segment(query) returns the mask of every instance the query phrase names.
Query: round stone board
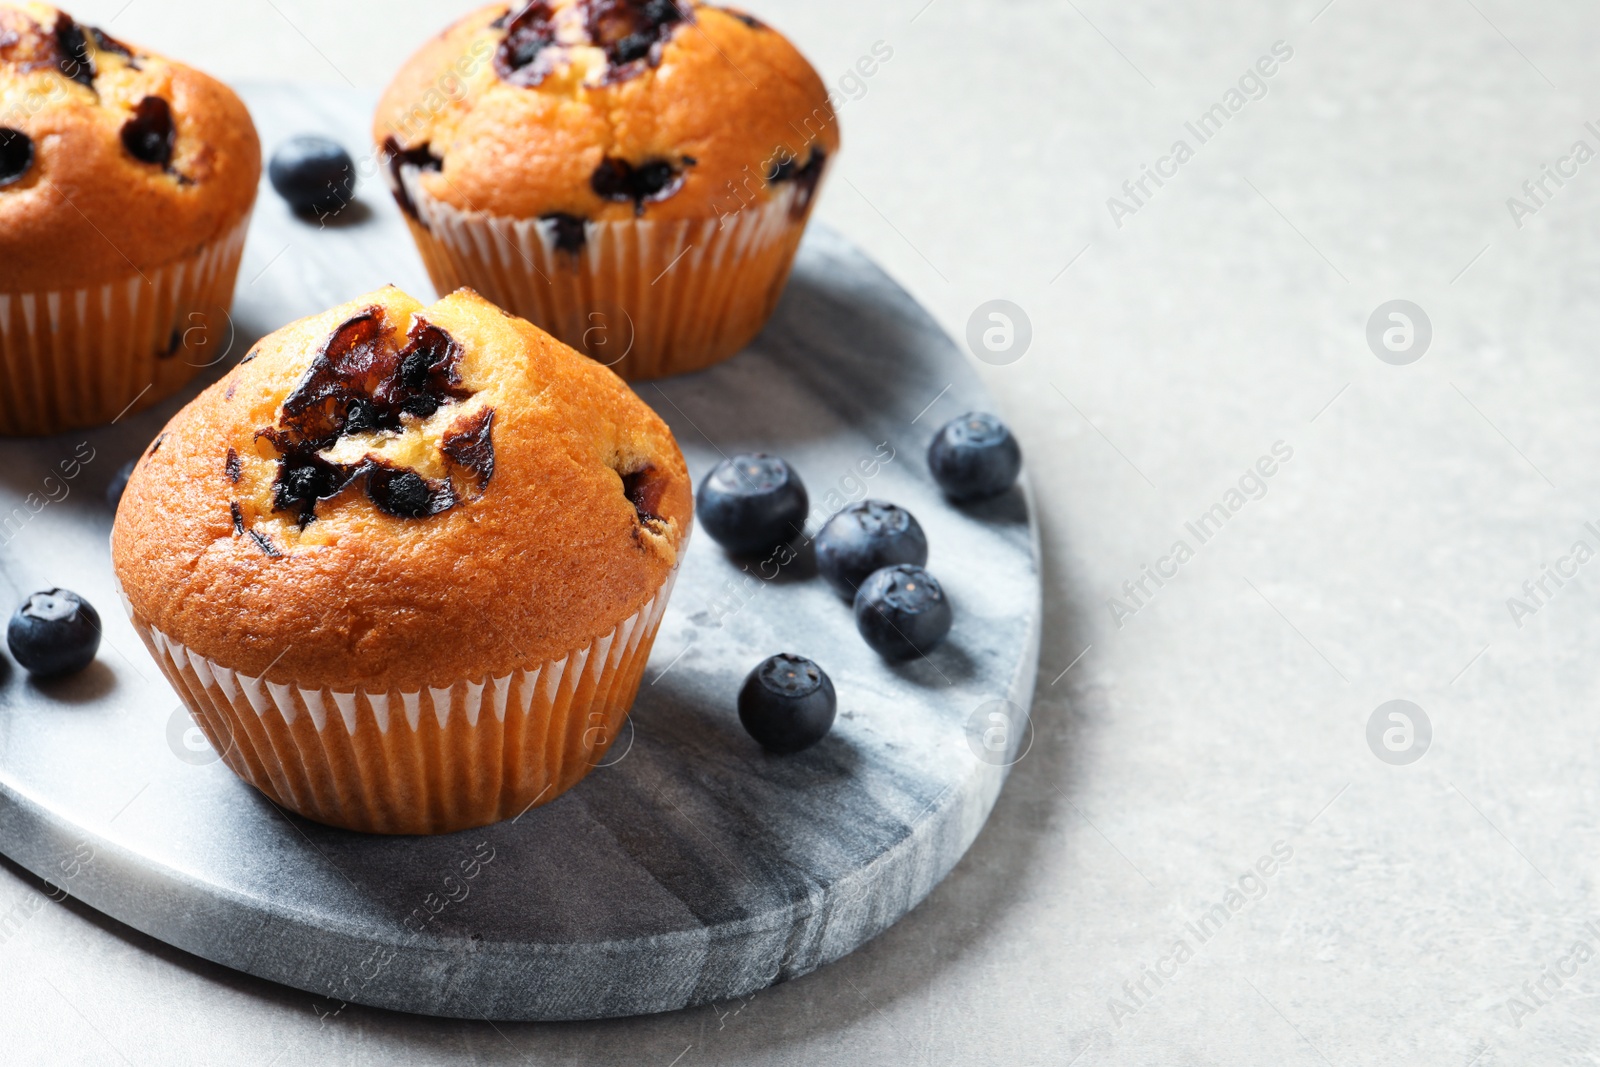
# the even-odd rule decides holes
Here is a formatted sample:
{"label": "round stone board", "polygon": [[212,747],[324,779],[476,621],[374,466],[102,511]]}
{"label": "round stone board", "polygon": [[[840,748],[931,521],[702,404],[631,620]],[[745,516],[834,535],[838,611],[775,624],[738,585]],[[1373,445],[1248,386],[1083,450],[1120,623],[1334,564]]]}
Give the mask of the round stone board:
{"label": "round stone board", "polygon": [[[745,354],[709,371],[636,387],[672,426],[698,480],[725,454],[758,449],[785,455],[808,484],[816,517],[865,495],[901,503],[919,517],[957,616],[950,640],[926,660],[886,664],[859,640],[849,608],[816,575],[809,551],[781,570],[733,561],[702,533],[690,547],[627,730],[590,777],[558,800],[490,828],[431,838],[383,838],[333,830],[281,812],[216,761],[124,618],[109,569],[107,483],[194,391],[102,430],[0,444],[0,566],[10,607],[32,590],[66,585],[98,604],[106,626],[99,662],[78,678],[41,686],[12,668],[0,688],[0,851],[56,887],[121,921],[204,958],[316,994],[331,1012],[346,1001],[426,1014],[504,1020],[584,1019],[656,1012],[741,996],[838,959],[883,930],[923,899],[970,846],[1032,732],[1026,720],[1037,662],[1040,610],[1037,540],[1024,487],[976,508],[949,505],[926,474],[925,449],[936,427],[964,411],[993,407],[963,355],[906,293],[842,238],[813,225],[776,318]],[[295,220],[263,182],[232,317],[230,353],[202,379],[211,381],[269,330],[392,281],[422,298],[432,291],[400,217],[366,160],[359,203],[335,226]],[[769,756],[742,731],[733,703],[742,678],[767,654],[798,651],[825,666],[839,690],[839,719],[827,740],[797,756]],[[372,100],[360,95],[265,86],[244,90],[268,150],[292,133],[321,130],[362,149]]]}

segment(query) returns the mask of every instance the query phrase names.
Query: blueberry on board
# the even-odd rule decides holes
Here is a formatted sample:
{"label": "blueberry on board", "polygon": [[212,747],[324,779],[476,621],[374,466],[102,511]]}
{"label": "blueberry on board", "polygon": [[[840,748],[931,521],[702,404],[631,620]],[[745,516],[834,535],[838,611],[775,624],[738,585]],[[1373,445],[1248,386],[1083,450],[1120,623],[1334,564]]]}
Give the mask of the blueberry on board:
{"label": "blueberry on board", "polygon": [[1003,493],[1014,484],[1020,472],[1022,461],[1020,448],[1015,438],[1003,422],[992,414],[974,412],[954,419],[941,428],[929,446],[928,461],[930,471],[947,496],[956,501],[975,500]]}
{"label": "blueberry on board", "polygon": [[113,511],[117,509],[132,473],[137,463],[137,459],[127,462],[118,468],[106,490],[106,501]]}
{"label": "blueberry on board", "polygon": [[60,588],[34,594],[11,616],[7,632],[7,642],[13,657],[31,674],[44,678],[57,677],[80,672],[93,661],[100,643],[101,621],[95,609],[75,593]]}
{"label": "blueberry on board", "polygon": [[272,186],[294,211],[301,214],[319,216],[336,214],[351,202],[355,193],[356,171],[350,156],[341,145],[325,137],[306,135],[293,138],[275,150],[269,165],[269,175]]}
{"label": "blueberry on board", "polygon": [[765,748],[778,753],[798,752],[820,741],[830,730],[835,718],[837,703],[835,689],[828,675],[814,662],[798,655],[780,654],[768,658],[749,674],[738,696],[738,708],[741,721],[748,733]]}
{"label": "blueberry on board", "polygon": [[829,520],[817,537],[815,543],[818,571],[841,596],[854,599],[861,584],[875,571],[898,564],[924,565],[928,557],[928,542],[922,529],[912,514],[896,505],[874,500],[852,503]]}
{"label": "blueberry on board", "polygon": [[759,553],[790,542],[801,533],[810,507],[806,491],[798,476],[783,459],[760,452],[737,455],[719,464],[701,484],[696,495],[696,510],[701,526],[729,552],[744,555]]}
{"label": "blueberry on board", "polygon": [[854,611],[859,632],[870,647],[887,659],[904,660],[927,654],[945,638],[952,627],[953,617],[951,606],[938,581],[921,566],[907,564],[885,568],[875,572],[863,583],[854,601]]}

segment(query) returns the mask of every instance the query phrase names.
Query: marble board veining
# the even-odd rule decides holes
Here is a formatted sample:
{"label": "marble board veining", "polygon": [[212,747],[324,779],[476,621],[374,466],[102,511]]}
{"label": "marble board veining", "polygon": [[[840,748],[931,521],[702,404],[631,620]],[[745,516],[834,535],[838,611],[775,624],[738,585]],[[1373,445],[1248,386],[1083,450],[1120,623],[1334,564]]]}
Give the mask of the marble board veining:
{"label": "marble board veining", "polygon": [[[899,502],[919,517],[958,619],[948,642],[927,659],[896,667],[879,659],[856,636],[849,608],[817,578],[808,552],[775,575],[732,561],[701,533],[690,547],[629,724],[602,766],[556,802],[494,827],[433,838],[382,838],[346,833],[283,814],[215,761],[123,617],[109,572],[107,482],[193,391],[107,429],[0,444],[0,516],[24,515],[0,536],[0,577],[7,609],[32,590],[61,584],[100,606],[106,635],[97,665],[71,681],[39,686],[13,667],[0,685],[0,851],[53,885],[117,919],[198,956],[326,998],[436,1015],[507,1020],[581,1019],[651,1013],[740,996],[838,959],[892,924],[925,897],[974,841],[1028,732],[1023,719],[997,734],[994,713],[1030,707],[1041,618],[1036,536],[1025,489],[965,511],[948,505],[928,478],[923,452],[945,419],[993,405],[958,349],[914,301],[843,238],[813,226],[775,320],[745,354],[709,371],[636,387],[672,426],[698,479],[725,454],[757,448],[785,455],[807,481],[816,515],[862,495]],[[324,230],[293,219],[263,184],[234,308],[235,342],[208,382],[275,327],[391,281],[422,297],[432,292],[400,217],[370,173],[350,218]],[[740,681],[754,664],[775,651],[797,651],[821,662],[838,686],[840,718],[828,739],[797,757],[768,756],[742,732],[733,704]],[[294,132],[320,131],[362,147],[371,100],[357,94],[266,86],[244,91],[268,150]],[[61,480],[58,463],[91,452],[75,479]]]}

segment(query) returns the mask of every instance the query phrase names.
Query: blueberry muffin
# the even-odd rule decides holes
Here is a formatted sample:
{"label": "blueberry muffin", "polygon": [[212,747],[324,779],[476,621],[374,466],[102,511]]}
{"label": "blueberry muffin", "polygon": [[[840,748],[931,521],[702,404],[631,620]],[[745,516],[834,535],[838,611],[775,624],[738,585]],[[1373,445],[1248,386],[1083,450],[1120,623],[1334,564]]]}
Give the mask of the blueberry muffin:
{"label": "blueberry muffin", "polygon": [[492,823],[556,798],[600,762],[632,705],[692,522],[690,483],[679,448],[665,424],[614,374],[466,289],[427,307],[392,287],[282,328],[173,418],[131,475],[113,529],[113,561],[134,625],[189,709],[232,769],[280,805],[327,824],[382,834],[439,833]]}
{"label": "blueberry muffin", "polygon": [[697,369],[733,355],[759,332],[780,297],[822,179],[839,149],[839,131],[822,79],[784,36],[748,15],[687,0],[539,0],[519,5],[494,4],[469,15],[423,46],[389,85],[376,114],[373,132],[388,161],[391,186],[440,292],[469,284],[632,380]]}
{"label": "blueberry muffin", "polygon": [[232,333],[228,310],[260,172],[260,148],[248,111],[231,90],[204,74],[75,22],[70,15],[41,4],[0,2],[0,435],[39,434],[111,421],[124,411],[153,403],[179,388],[224,352]]}

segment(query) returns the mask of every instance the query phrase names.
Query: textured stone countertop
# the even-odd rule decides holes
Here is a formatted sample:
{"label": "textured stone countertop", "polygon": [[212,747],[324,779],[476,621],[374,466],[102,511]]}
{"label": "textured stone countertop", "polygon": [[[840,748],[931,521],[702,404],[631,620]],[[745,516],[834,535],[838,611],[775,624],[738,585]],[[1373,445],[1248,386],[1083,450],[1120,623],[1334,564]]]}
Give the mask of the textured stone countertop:
{"label": "textured stone countertop", "polygon": [[[195,960],[70,903],[33,906],[36,881],[0,864],[0,915],[20,904],[30,918],[0,943],[7,1059],[31,1063],[337,1063],[1116,1065],[1593,1064],[1600,1039],[1598,676],[1586,643],[1600,608],[1588,561],[1600,547],[1600,455],[1599,242],[1600,69],[1591,61],[1600,19],[1574,5],[1481,0],[1148,3],[925,0],[758,2],[749,7],[791,33],[840,92],[846,147],[820,216],[868,250],[958,337],[985,301],[1011,300],[1031,319],[1031,347],[982,371],[1024,441],[1044,535],[1046,611],[1034,742],[970,853],[924,904],[886,934],[836,965],[748,1000],[620,1023],[492,1026],[354,1009],[320,1019],[310,997]],[[372,88],[459,3],[84,0],[79,17],[237,80],[290,80]]]}

